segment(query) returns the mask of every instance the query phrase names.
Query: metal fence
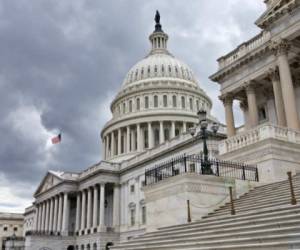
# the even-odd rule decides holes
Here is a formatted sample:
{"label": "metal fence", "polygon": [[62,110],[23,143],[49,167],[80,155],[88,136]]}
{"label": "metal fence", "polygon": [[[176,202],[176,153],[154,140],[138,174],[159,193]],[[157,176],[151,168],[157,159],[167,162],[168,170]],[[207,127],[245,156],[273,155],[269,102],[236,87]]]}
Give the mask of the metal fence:
{"label": "metal fence", "polygon": [[[168,178],[185,173],[195,173],[201,175],[204,173],[204,167],[205,163],[203,157],[200,155],[183,155],[160,164],[150,169],[146,169],[145,174],[145,185],[149,185],[154,184]],[[210,164],[212,171],[215,176],[227,177],[236,179],[253,181],[257,181],[259,180],[257,167],[254,165],[250,165],[228,161],[224,161],[216,159],[208,159],[208,163]]]}

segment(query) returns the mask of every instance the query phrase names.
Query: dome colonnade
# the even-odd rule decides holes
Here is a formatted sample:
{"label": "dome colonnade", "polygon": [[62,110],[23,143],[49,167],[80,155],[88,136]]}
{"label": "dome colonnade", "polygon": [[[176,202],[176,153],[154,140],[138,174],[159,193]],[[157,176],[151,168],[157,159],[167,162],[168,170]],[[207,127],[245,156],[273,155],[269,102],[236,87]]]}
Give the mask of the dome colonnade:
{"label": "dome colonnade", "polygon": [[198,122],[197,111],[200,109],[206,110],[209,115],[213,103],[198,85],[197,81],[191,69],[184,63],[174,57],[167,49],[168,34],[164,33],[159,22],[156,21],[155,30],[149,37],[152,47],[149,54],[130,69],[126,76],[120,91],[111,104],[111,110],[113,117],[105,126],[101,133],[103,145],[103,159],[108,160],[124,160],[124,157],[129,157],[135,154],[154,147],[185,132],[192,127]]}

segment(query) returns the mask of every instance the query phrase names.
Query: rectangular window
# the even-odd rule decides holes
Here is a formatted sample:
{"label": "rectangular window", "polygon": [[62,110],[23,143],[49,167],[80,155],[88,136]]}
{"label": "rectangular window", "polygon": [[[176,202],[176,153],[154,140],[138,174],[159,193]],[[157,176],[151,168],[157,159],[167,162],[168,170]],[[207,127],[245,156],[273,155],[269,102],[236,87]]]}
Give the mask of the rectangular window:
{"label": "rectangular window", "polygon": [[147,95],[145,98],[145,109],[148,109],[149,107],[149,98]]}
{"label": "rectangular window", "polygon": [[195,169],[195,164],[193,163],[191,164],[190,165],[190,172],[193,172],[191,173],[195,172],[196,168]]}
{"label": "rectangular window", "polygon": [[134,226],[135,224],[135,212],[136,214],[135,209],[131,209],[130,212],[130,216],[131,226]]}
{"label": "rectangular window", "polygon": [[146,206],[143,206],[142,209],[142,224],[146,224]]}

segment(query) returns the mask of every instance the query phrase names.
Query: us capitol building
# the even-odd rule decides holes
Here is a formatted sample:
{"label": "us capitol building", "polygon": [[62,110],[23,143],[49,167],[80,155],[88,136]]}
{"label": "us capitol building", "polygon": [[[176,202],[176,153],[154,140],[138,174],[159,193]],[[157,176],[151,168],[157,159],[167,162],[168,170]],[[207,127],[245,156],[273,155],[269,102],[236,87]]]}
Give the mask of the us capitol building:
{"label": "us capitol building", "polygon": [[[295,174],[300,168],[300,134],[299,130],[300,96],[299,78],[300,32],[300,9],[298,0],[268,0],[266,12],[255,23],[263,29],[261,33],[218,60],[219,70],[209,78],[220,84],[221,91],[220,98],[224,104],[226,119],[226,126],[221,124],[211,115],[212,101],[200,87],[191,69],[184,63],[173,56],[167,49],[168,35],[163,31],[158,12],[155,18],[155,30],[149,37],[151,49],[148,55],[132,67],[127,74],[119,92],[111,103],[112,119],[106,123],[101,133],[103,160],[80,173],[49,171],[41,182],[34,194],[35,201],[31,207],[26,209],[25,219],[33,221],[32,226],[26,229],[25,250],[77,249],[101,250],[162,227],[186,222],[186,199],[190,201],[192,214],[199,219],[228,201],[227,186],[233,187],[236,198],[258,185],[285,179],[287,170]],[[199,110],[206,112],[206,122],[208,155],[210,159],[219,158],[211,163],[214,167],[211,175],[201,175],[197,172],[203,156],[203,127],[199,128],[199,119],[197,114]],[[244,114],[245,124],[236,129],[232,104],[234,100],[238,101]],[[165,176],[170,165],[171,176]],[[242,169],[241,175],[236,174],[238,169]],[[215,128],[217,122],[219,128],[218,133]]]}

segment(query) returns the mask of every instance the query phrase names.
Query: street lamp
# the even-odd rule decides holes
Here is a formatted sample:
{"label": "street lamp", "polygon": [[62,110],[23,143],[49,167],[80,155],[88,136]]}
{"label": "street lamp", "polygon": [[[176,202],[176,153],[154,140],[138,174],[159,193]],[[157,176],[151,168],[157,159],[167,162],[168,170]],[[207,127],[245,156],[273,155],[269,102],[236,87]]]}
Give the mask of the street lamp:
{"label": "street lamp", "polygon": [[12,245],[12,249],[14,250],[15,248],[14,244],[15,246],[16,236],[15,231],[11,237]]}
{"label": "street lamp", "polygon": [[[207,112],[204,110],[199,110],[197,114],[199,119],[200,132],[198,133],[199,137],[199,138],[203,140],[203,155],[204,157],[202,162],[201,163],[202,173],[208,175],[214,174],[211,168],[211,163],[209,162],[208,155],[207,141],[208,137],[207,129],[208,127],[208,122],[206,116],[207,116]],[[211,127],[211,128],[214,134],[216,134],[219,128],[219,126],[215,121]],[[196,135],[196,127],[194,127],[190,129],[190,133],[192,136]]]}

